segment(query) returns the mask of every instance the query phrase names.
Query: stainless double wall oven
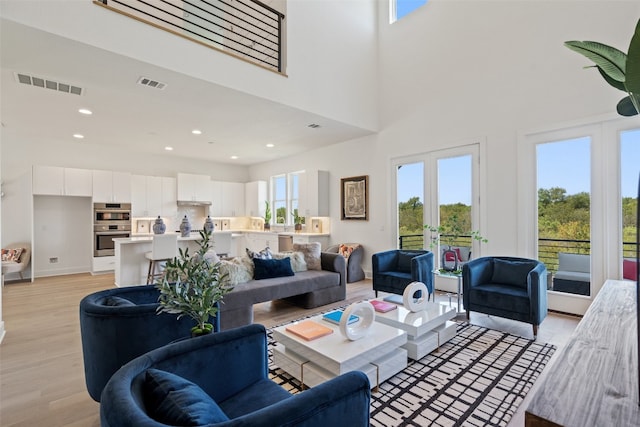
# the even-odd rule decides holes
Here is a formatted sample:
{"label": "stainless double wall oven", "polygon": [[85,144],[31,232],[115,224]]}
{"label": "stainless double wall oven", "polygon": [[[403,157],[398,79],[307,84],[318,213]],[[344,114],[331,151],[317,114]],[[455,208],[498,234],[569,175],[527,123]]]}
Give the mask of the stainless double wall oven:
{"label": "stainless double wall oven", "polygon": [[114,238],[127,238],[131,236],[131,203],[94,203],[94,248],[93,257],[112,256],[115,254],[115,245],[113,241]]}

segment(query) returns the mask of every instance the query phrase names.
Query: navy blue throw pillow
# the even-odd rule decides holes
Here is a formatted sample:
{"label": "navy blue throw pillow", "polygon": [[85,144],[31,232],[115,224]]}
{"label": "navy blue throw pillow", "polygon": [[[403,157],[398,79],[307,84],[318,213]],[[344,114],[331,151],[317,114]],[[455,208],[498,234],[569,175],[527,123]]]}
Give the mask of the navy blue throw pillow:
{"label": "navy blue throw pillow", "polygon": [[146,371],[144,386],[145,405],[151,417],[164,424],[186,426],[196,426],[221,422],[230,420],[214,400],[197,385],[177,375],[161,370],[151,368]]}
{"label": "navy blue throw pillow", "polygon": [[530,262],[514,261],[495,259],[493,261],[493,266],[492,283],[511,285],[527,288],[527,280],[529,272],[535,268]]}
{"label": "navy blue throw pillow", "polygon": [[293,276],[295,275],[291,267],[290,257],[280,259],[254,259],[254,279],[258,280],[271,278]]}
{"label": "navy blue throw pillow", "polygon": [[412,259],[420,254],[412,252],[399,251],[397,257],[398,255],[397,262],[397,271],[408,273],[411,273],[411,265]]}

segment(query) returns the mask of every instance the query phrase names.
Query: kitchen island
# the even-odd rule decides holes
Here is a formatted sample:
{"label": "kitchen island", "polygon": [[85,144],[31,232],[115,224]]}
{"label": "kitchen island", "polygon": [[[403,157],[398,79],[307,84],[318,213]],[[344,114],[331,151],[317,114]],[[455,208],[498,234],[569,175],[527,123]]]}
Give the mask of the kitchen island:
{"label": "kitchen island", "polygon": [[[119,287],[145,285],[149,266],[149,261],[144,255],[152,250],[152,243],[153,235],[127,238],[119,238],[113,239],[115,248],[115,284]],[[213,231],[211,239],[211,247],[219,254],[228,254],[231,249],[231,231]],[[191,233],[189,237],[178,237],[178,247],[184,249],[189,248],[190,253],[194,253],[198,248],[198,242],[201,238],[199,233]]]}

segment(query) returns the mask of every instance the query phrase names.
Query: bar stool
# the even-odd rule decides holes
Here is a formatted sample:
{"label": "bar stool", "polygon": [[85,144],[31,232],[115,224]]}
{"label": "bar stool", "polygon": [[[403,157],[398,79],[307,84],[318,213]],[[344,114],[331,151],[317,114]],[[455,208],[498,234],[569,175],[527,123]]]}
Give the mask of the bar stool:
{"label": "bar stool", "polygon": [[177,255],[177,234],[160,234],[153,236],[152,245],[152,251],[145,253],[145,258],[149,260],[149,266],[146,285],[153,284],[154,278],[163,276],[165,271],[156,272],[157,265],[172,259]]}

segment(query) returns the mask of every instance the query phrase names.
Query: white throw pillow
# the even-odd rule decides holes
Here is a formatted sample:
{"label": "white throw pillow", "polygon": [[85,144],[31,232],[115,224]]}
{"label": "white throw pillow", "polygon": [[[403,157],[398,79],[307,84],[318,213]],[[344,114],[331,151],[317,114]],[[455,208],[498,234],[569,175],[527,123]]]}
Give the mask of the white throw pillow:
{"label": "white throw pillow", "polygon": [[228,274],[229,283],[233,286],[251,281],[253,278],[253,263],[248,257],[237,257],[230,260],[220,260],[220,274]]}
{"label": "white throw pillow", "polygon": [[293,250],[301,252],[304,254],[304,258],[307,265],[307,270],[321,270],[321,245],[318,241],[306,244],[293,244]]}

